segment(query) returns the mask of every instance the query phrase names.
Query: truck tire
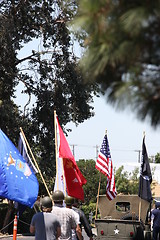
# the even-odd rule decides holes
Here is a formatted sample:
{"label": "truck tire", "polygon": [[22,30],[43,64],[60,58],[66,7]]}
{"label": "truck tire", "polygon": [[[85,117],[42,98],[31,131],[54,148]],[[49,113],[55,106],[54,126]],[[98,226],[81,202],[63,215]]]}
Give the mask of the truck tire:
{"label": "truck tire", "polygon": [[144,236],[144,232],[142,228],[143,227],[138,226],[140,227],[137,227],[136,232],[135,240],[144,240],[145,239]]}
{"label": "truck tire", "polygon": [[145,236],[144,239],[147,240],[151,240],[152,239],[151,232],[145,232]]}

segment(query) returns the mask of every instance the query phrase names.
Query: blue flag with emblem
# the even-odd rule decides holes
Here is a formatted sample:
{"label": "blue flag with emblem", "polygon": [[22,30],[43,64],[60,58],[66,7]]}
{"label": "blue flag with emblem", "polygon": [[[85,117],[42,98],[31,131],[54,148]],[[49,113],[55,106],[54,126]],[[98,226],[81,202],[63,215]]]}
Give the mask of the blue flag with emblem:
{"label": "blue flag with emblem", "polygon": [[11,200],[16,201],[24,205],[26,205],[30,207],[33,207],[38,195],[39,185],[36,177],[31,168],[30,170],[30,168],[25,160],[14,145],[10,140],[3,132],[0,128],[0,196]]}

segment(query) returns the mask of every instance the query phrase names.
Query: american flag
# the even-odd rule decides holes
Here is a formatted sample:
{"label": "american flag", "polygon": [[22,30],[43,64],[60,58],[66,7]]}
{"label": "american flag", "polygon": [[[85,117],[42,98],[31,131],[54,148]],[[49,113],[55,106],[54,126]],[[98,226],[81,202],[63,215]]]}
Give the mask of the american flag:
{"label": "american flag", "polygon": [[111,164],[110,169],[110,176],[111,177],[107,178],[107,180],[106,195],[109,200],[111,200],[115,198],[117,194],[115,183],[115,178],[113,168],[112,161],[110,158],[110,166]]}
{"label": "american flag", "polygon": [[97,161],[96,162],[96,166],[95,164],[96,169],[103,173],[107,178],[106,195],[109,200],[111,200],[115,198],[117,194],[116,189],[115,183],[115,179],[113,170],[113,166],[110,152],[109,145],[107,137],[107,135],[105,135],[103,141],[98,157]]}

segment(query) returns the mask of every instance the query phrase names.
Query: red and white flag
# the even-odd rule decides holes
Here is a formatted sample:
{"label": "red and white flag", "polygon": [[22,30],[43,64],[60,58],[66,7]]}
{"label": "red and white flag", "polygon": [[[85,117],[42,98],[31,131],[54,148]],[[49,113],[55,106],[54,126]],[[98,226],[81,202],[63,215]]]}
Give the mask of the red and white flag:
{"label": "red and white flag", "polygon": [[110,152],[109,145],[107,137],[107,135],[105,135],[101,147],[100,151],[98,155],[98,160],[97,158],[96,164],[95,166],[97,170],[98,170],[107,177],[106,195],[109,200],[111,200],[115,198],[117,194],[115,183],[115,179],[114,174],[112,161]]}
{"label": "red and white flag", "polygon": [[77,165],[75,160],[68,143],[64,134],[59,123],[58,118],[56,115],[56,126],[59,133],[59,140],[58,153],[58,157],[63,159],[63,163],[65,179],[66,183],[67,193],[68,195],[76,198],[82,200],[84,200],[84,194],[82,186],[87,182],[86,180],[80,171]]}

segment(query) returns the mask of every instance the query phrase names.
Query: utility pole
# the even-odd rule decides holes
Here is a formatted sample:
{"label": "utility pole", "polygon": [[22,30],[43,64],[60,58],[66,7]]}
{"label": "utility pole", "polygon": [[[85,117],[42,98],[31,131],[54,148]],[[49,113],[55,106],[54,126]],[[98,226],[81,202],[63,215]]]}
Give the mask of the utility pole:
{"label": "utility pole", "polygon": [[71,147],[72,145],[72,152],[75,159],[75,146],[78,146],[75,144],[70,144]]}
{"label": "utility pole", "polygon": [[96,161],[98,159],[99,147],[98,145],[95,146],[96,150]]}
{"label": "utility pole", "polygon": [[138,163],[140,163],[140,158],[141,150],[135,150],[135,152],[138,152]]}

